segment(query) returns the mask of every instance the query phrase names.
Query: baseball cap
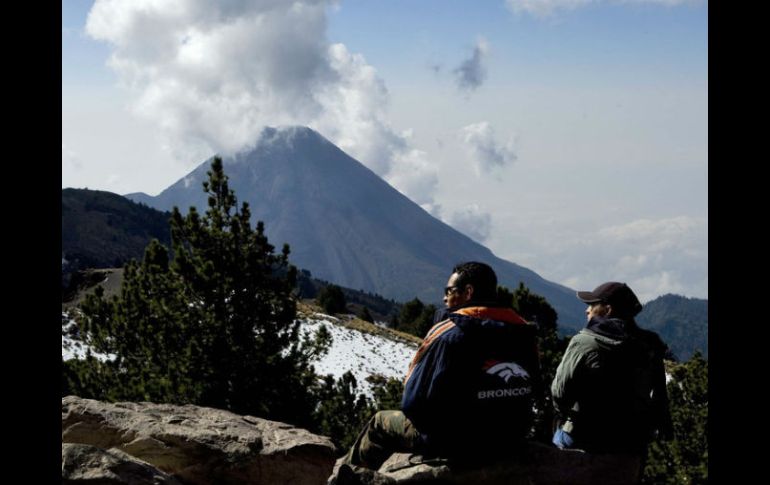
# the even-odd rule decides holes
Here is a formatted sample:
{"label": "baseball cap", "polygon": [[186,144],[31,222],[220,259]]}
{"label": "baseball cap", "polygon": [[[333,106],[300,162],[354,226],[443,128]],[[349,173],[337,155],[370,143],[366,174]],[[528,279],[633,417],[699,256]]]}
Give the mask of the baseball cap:
{"label": "baseball cap", "polygon": [[617,282],[607,282],[598,286],[592,291],[577,291],[577,297],[585,303],[592,303],[603,302],[611,305],[620,313],[626,313],[634,316],[642,310],[642,305],[634,293],[625,283]]}

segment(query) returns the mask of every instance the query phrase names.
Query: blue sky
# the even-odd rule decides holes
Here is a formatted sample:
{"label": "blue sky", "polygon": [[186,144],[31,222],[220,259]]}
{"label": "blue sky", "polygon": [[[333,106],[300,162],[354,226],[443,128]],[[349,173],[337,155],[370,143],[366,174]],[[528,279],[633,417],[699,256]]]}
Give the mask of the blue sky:
{"label": "blue sky", "polygon": [[[579,10],[551,19],[539,20],[527,15],[513,15],[506,8],[504,2],[484,1],[480,2],[456,1],[371,1],[360,0],[344,3],[340,9],[330,15],[330,39],[334,42],[343,42],[352,50],[365,53],[367,60],[385,75],[392,71],[394,82],[404,75],[403,64],[420,68],[432,55],[448,61],[458,60],[475,35],[483,35],[494,45],[498,55],[511,61],[501,66],[512,68],[499,74],[503,80],[517,68],[536,69],[541,74],[598,69],[603,73],[628,78],[664,75],[675,79],[683,73],[702,74],[707,62],[705,45],[707,12],[705,8],[682,7],[668,8],[652,5],[610,5]],[[604,76],[585,74],[592,80]]]}
{"label": "blue sky", "polygon": [[247,148],[263,125],[303,124],[316,129],[433,214],[492,249],[497,255],[528,267],[547,278],[577,289],[590,289],[607,280],[627,281],[645,301],[668,292],[697,297],[708,297],[707,183],[708,179],[708,5],[705,1],[665,0],[388,0],[207,2],[202,0],[158,1],[63,0],[62,5],[62,186],[156,194],[216,152],[226,154]]}

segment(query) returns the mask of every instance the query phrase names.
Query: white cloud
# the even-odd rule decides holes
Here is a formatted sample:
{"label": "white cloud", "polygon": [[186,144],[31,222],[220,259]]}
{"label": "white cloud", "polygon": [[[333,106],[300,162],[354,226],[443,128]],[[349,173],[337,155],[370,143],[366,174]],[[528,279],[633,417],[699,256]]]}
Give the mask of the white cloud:
{"label": "white cloud", "polygon": [[420,205],[427,206],[428,212],[434,212],[434,195],[438,182],[438,171],[435,164],[428,162],[424,152],[414,149],[408,149],[396,154],[393,160],[393,166],[385,180],[398,189],[403,193],[409,196],[411,200]]}
{"label": "white cloud", "polygon": [[637,293],[649,298],[666,293],[683,293],[686,288],[698,288],[703,294],[707,294],[708,276],[707,220],[703,218],[676,217],[659,220],[644,219],[627,224],[608,228],[599,231],[598,236],[622,247],[631,254],[636,254],[636,258],[627,256],[618,258],[614,265],[616,271],[635,281]]}
{"label": "white cloud", "polygon": [[459,88],[469,91],[474,91],[482,85],[486,78],[486,69],[484,62],[489,49],[487,41],[483,38],[479,38],[470,57],[462,62],[458,67],[452,70],[456,77],[456,81]]}
{"label": "white cloud", "polygon": [[79,158],[77,154],[72,150],[66,146],[63,142],[61,147],[62,151],[62,171],[78,171],[82,170],[82,163]]}
{"label": "white cloud", "polygon": [[[407,136],[396,131],[387,121],[388,92],[382,80],[361,55],[349,52],[343,44],[330,44],[327,39],[327,9],[336,5],[333,0],[299,0],[292,2],[277,0],[214,2],[200,0],[140,0],[129,2],[97,0],[89,14],[86,30],[94,38],[109,42],[114,48],[109,64],[135,96],[134,112],[158,124],[165,139],[165,144],[176,159],[195,165],[213,153],[232,154],[254,145],[263,126],[304,125],[314,128],[416,201],[432,203],[436,168],[430,166],[423,153],[411,147]],[[410,177],[405,176],[403,170],[412,170]],[[426,180],[412,180],[424,176]]]}
{"label": "white cloud", "polygon": [[452,213],[448,218],[446,222],[459,231],[477,241],[482,243],[488,239],[491,231],[492,223],[490,214],[483,212],[477,204],[472,204]]}
{"label": "white cloud", "polygon": [[692,240],[704,226],[706,219],[681,217],[659,220],[642,219],[627,224],[605,228],[599,231],[599,236],[620,242],[636,243],[641,242],[652,251],[660,251],[683,245],[681,243],[696,242]]}
{"label": "white cloud", "polygon": [[[549,239],[529,242],[537,248],[528,262],[530,267],[552,280],[559,281],[572,288],[579,290],[589,290],[606,281],[622,281],[628,283],[642,301],[647,301],[665,293],[675,293],[687,296],[708,297],[708,226],[706,218],[682,217],[655,220],[643,219],[586,233],[574,228],[560,231],[556,228]],[[519,234],[526,235],[527,231],[523,227]]]}
{"label": "white cloud", "polygon": [[496,139],[494,130],[488,122],[483,121],[478,123],[465,126],[460,131],[460,137],[476,169],[477,174],[487,173],[496,167],[502,167],[515,161],[517,157],[515,153],[512,139],[500,144]]}
{"label": "white cloud", "polygon": [[653,4],[671,7],[688,4],[694,5],[704,3],[704,0],[506,0],[507,7],[513,12],[518,14],[524,12],[540,18],[548,17],[559,11],[568,11],[577,9],[588,5],[607,4]]}

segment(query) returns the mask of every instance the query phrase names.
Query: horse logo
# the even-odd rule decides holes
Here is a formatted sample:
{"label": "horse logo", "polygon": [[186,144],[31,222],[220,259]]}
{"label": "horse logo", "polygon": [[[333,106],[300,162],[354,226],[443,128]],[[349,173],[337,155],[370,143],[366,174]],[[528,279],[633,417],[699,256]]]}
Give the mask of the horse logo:
{"label": "horse logo", "polygon": [[501,362],[490,366],[486,370],[486,374],[494,375],[501,378],[507,383],[513,378],[517,377],[525,380],[529,380],[530,376],[526,370],[519,365],[513,362]]}

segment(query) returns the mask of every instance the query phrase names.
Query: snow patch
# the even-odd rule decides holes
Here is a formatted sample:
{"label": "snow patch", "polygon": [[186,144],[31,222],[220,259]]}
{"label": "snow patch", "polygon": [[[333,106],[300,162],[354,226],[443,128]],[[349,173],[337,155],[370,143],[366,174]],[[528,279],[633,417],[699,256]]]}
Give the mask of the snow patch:
{"label": "snow patch", "polygon": [[[343,374],[349,371],[355,376],[360,391],[369,397],[373,397],[372,386],[365,378],[375,374],[390,378],[403,379],[408,369],[409,364],[417,349],[417,345],[409,342],[392,340],[386,337],[367,333],[341,325],[339,318],[319,313],[311,317],[300,319],[303,334],[308,335],[317,332],[321,325],[325,325],[332,337],[332,343],[327,354],[313,363],[316,373],[320,375],[331,375],[338,380]],[[68,316],[67,312],[62,312],[62,359],[66,361],[72,359],[84,359],[89,348],[81,339],[76,321]],[[115,359],[115,355],[106,355],[90,351],[93,356],[103,361]]]}
{"label": "snow patch", "polygon": [[88,351],[97,359],[102,361],[115,360],[116,354],[106,354],[95,352],[86,344],[81,340],[80,331],[75,319],[70,318],[67,312],[62,312],[62,360],[65,361],[73,359],[78,359],[82,360],[86,358]]}
{"label": "snow patch", "polygon": [[302,320],[302,331],[306,333],[314,333],[324,324],[332,335],[332,344],[327,354],[313,364],[318,375],[330,374],[339,379],[347,370],[352,372],[362,392],[369,397],[373,397],[372,385],[365,379],[371,375],[377,374],[402,380],[405,376],[410,362],[417,349],[417,344],[396,341],[339,325],[327,316],[318,314],[319,319]]}

